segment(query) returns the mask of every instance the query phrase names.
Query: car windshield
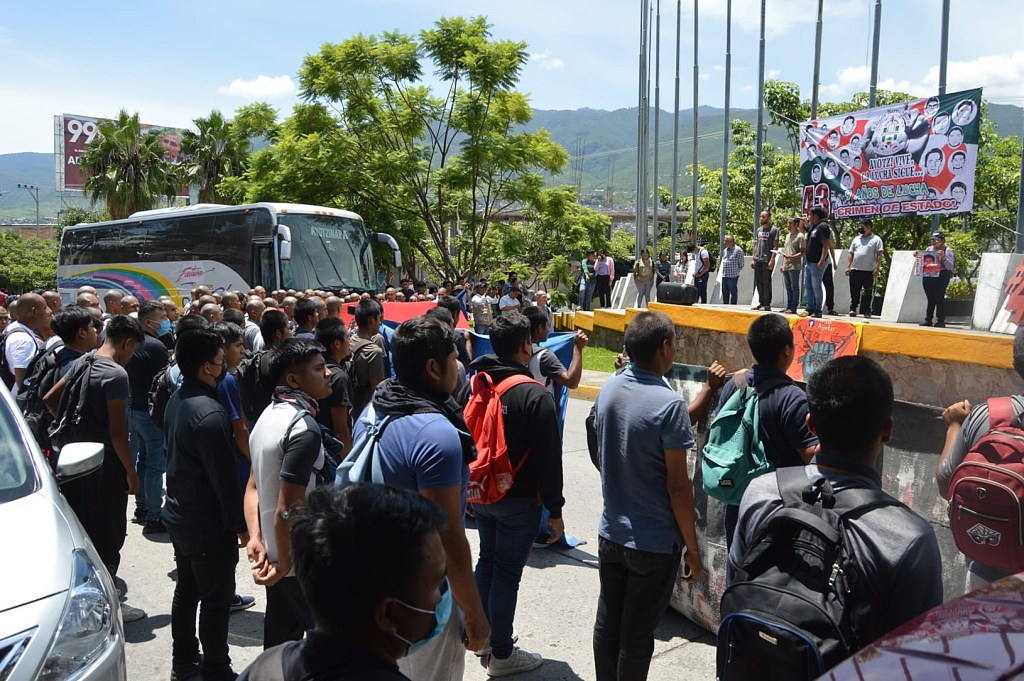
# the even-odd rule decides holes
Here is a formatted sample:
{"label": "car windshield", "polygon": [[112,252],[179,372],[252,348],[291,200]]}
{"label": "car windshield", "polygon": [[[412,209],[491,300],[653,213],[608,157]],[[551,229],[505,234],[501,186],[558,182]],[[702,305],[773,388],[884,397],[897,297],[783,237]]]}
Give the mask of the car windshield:
{"label": "car windshield", "polygon": [[334,288],[367,291],[376,289],[372,258],[372,253],[363,222],[355,219],[332,216],[289,213],[280,216],[280,222],[290,227],[292,242],[292,260],[281,263],[285,287],[299,290],[312,289],[328,290]]}
{"label": "car windshield", "polygon": [[18,424],[6,402],[0,399],[0,504],[24,497],[35,491],[38,483],[35,470],[30,457],[35,455],[19,429]]}

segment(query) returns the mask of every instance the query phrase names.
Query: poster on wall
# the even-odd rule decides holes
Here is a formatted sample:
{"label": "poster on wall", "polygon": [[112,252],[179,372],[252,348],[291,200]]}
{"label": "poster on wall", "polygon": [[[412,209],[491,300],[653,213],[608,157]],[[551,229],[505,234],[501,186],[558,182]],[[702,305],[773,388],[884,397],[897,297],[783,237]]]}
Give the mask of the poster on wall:
{"label": "poster on wall", "polygon": [[804,122],[800,129],[800,175],[804,213],[816,206],[822,207],[830,217],[840,219],[917,214],[930,215],[972,211],[979,134],[982,89],[978,88]]}
{"label": "poster on wall", "polygon": [[814,372],[836,357],[856,355],[858,351],[861,331],[860,325],[832,319],[799,318],[793,326],[795,349],[795,357],[788,371],[789,377],[796,381],[806,382]]}

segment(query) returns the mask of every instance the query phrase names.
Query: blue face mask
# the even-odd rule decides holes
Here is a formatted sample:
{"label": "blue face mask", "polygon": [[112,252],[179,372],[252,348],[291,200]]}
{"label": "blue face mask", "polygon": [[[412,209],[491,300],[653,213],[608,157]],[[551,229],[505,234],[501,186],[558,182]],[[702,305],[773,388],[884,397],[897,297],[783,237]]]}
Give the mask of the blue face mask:
{"label": "blue face mask", "polygon": [[399,604],[408,609],[418,613],[434,615],[435,625],[425,638],[414,642],[410,641],[396,633],[396,637],[409,646],[406,654],[410,655],[428,645],[442,633],[447,625],[452,611],[452,596],[447,576],[441,584],[441,599],[437,604],[434,610],[428,610],[415,607],[396,599]]}
{"label": "blue face mask", "polygon": [[166,335],[171,332],[172,326],[170,320],[166,318],[160,322],[157,331],[157,336],[162,336]]}

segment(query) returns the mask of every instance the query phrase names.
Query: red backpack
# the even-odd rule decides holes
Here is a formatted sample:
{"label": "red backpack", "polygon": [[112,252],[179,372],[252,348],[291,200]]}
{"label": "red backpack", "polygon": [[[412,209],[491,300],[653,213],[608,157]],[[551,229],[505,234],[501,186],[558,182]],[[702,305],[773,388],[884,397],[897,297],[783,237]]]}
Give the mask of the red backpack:
{"label": "red backpack", "polygon": [[522,374],[510,376],[496,386],[491,376],[484,372],[477,372],[472,379],[472,395],[464,410],[464,416],[477,448],[477,459],[469,465],[470,477],[466,500],[471,503],[492,504],[502,499],[512,486],[516,475],[528,459],[530,452],[525,452],[518,466],[512,467],[505,438],[504,415],[500,399],[506,392],[519,385],[527,383],[541,384],[529,376]]}
{"label": "red backpack", "polygon": [[986,566],[1013,573],[1024,570],[1024,468],[1024,431],[1018,426],[1012,398],[988,399],[989,419],[989,432],[978,440],[955,471],[949,485],[951,531],[958,549],[968,557]]}

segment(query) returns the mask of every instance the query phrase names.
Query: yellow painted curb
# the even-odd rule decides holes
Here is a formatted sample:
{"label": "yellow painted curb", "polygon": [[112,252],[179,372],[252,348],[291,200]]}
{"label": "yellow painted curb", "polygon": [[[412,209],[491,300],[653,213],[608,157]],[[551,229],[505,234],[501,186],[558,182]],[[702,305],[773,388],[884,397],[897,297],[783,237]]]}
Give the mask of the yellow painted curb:
{"label": "yellow painted curb", "polygon": [[570,398],[579,399],[587,401],[595,401],[597,396],[600,391],[600,386],[579,385],[576,389],[570,391]]}
{"label": "yellow painted curb", "polygon": [[1013,368],[1013,337],[920,327],[892,326],[864,324],[859,350],[890,354],[894,354],[1009,369]]}
{"label": "yellow painted curb", "polygon": [[624,332],[626,325],[626,313],[621,310],[612,310],[600,309],[593,312],[593,324],[602,328],[606,328],[620,332]]}
{"label": "yellow painted curb", "polygon": [[750,325],[761,313],[754,311],[712,309],[704,307],[671,305],[662,303],[650,303],[650,309],[662,312],[669,316],[675,325],[679,326],[745,335]]}
{"label": "yellow painted curb", "polygon": [[594,313],[585,311],[577,311],[574,316],[574,327],[577,329],[582,329],[588,331],[593,331],[594,327]]}

